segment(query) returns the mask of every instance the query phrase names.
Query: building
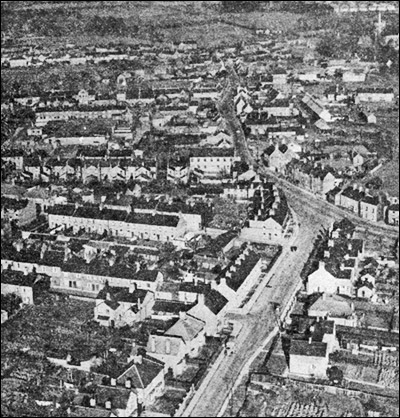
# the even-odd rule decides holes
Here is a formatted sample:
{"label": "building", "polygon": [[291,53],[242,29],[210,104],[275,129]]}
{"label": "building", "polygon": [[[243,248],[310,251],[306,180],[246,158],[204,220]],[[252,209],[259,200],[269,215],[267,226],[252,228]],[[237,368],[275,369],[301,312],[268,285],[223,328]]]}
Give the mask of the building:
{"label": "building", "polygon": [[353,302],[347,298],[340,295],[323,293],[308,309],[308,317],[333,321],[336,325],[357,326],[357,318],[355,314],[355,308]]}
{"label": "building", "polygon": [[190,167],[188,163],[184,161],[169,161],[167,169],[167,180],[174,183],[181,184],[186,184],[189,182],[190,174]]}
{"label": "building", "polygon": [[337,350],[339,346],[336,336],[336,327],[334,321],[324,321],[316,322],[309,327],[309,337],[306,339],[304,335],[297,335],[292,338],[289,353],[289,373],[292,375],[297,375],[308,378],[317,378],[326,379],[326,374],[329,364],[329,354]]}
{"label": "building", "polygon": [[324,250],[324,256],[320,261],[317,269],[308,276],[307,285],[307,294],[319,293],[338,294],[354,297],[354,286],[358,276],[359,267],[359,263],[363,256],[364,252],[364,245],[363,241],[352,238],[355,229],[353,224],[344,220],[339,223],[334,224],[329,233],[328,243]]}
{"label": "building", "polygon": [[193,150],[190,159],[190,171],[201,179],[202,177],[206,176],[216,178],[223,176],[230,176],[233,164],[238,161],[240,161],[240,157],[235,156],[235,153],[233,149],[207,148],[199,148]]}
{"label": "building", "polygon": [[164,362],[166,371],[171,368],[174,374],[178,374],[182,372],[185,366],[185,356],[194,357],[198,354],[205,342],[205,322],[188,315],[186,312],[181,312],[179,320],[163,334],[156,334],[150,335],[147,347],[147,352],[153,357]]}
{"label": "building", "polygon": [[129,288],[122,288],[112,287],[106,284],[96,297],[96,305],[94,311],[94,319],[101,325],[111,327],[117,327],[130,326],[137,322],[142,321],[151,315],[154,302],[154,293],[143,289],[137,289],[137,286],[132,286]]}
{"label": "building", "polygon": [[399,204],[393,204],[389,206],[387,212],[387,222],[389,225],[393,225],[398,226],[399,224]]}
{"label": "building", "polygon": [[56,228],[62,226],[67,229],[72,228],[75,233],[79,231],[84,230],[89,233],[106,234],[117,237],[149,239],[159,241],[172,241],[176,238],[183,236],[186,231],[187,225],[185,221],[182,217],[174,215],[157,213],[156,209],[152,214],[149,210],[145,213],[133,211],[119,210],[108,209],[90,205],[77,207],[74,205],[56,205],[48,209],[48,218],[50,228]]}
{"label": "building", "polygon": [[265,158],[269,168],[275,172],[284,173],[286,169],[287,164],[295,158],[296,154],[292,152],[286,144],[282,144],[278,146],[273,145],[269,146],[264,152],[264,158]]}
{"label": "building", "polygon": [[349,187],[344,190],[340,195],[340,206],[351,211],[352,212],[358,215],[360,214],[360,210],[361,200],[365,198],[365,193],[362,187],[358,187],[357,185],[353,185],[353,187]]}
{"label": "building", "polygon": [[355,96],[355,104],[363,103],[376,102],[381,102],[392,103],[395,97],[393,89],[389,88],[388,89],[382,88],[361,88],[356,91]]}
{"label": "building", "polygon": [[45,276],[39,275],[33,273],[27,274],[23,272],[8,269],[1,272],[1,294],[14,294],[20,297],[23,304],[34,304],[36,298],[40,293],[49,288],[49,281]]}
{"label": "building", "polygon": [[367,194],[361,198],[360,203],[360,210],[359,215],[363,218],[374,222],[378,222],[384,218],[384,207],[379,196],[372,196]]}
{"label": "building", "polygon": [[255,191],[249,210],[249,215],[248,220],[241,231],[240,238],[246,241],[261,243],[282,243],[285,231],[290,214],[285,195],[280,192],[274,184],[263,182],[259,189]]}

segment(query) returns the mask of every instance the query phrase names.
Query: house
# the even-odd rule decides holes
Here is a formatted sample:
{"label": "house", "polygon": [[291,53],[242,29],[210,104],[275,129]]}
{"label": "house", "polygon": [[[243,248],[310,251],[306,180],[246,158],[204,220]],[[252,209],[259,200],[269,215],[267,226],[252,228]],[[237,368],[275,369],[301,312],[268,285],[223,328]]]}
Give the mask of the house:
{"label": "house", "polygon": [[348,71],[344,71],[343,74],[342,81],[345,83],[364,83],[366,79],[366,74],[363,70],[358,71],[354,70],[350,70]]}
{"label": "house", "polygon": [[200,179],[205,176],[213,177],[217,178],[222,175],[230,175],[234,162],[240,161],[240,157],[235,156],[235,153],[233,149],[207,148],[200,148],[192,150],[190,160],[190,171],[200,178]]}
{"label": "house", "polygon": [[363,256],[364,252],[364,245],[363,241],[352,238],[354,231],[354,225],[349,222],[343,222],[340,224],[334,224],[329,233],[328,245],[324,249],[324,256],[319,262],[318,268],[308,276],[307,283],[307,294],[320,293],[337,294],[346,295],[350,297],[354,297],[354,286],[358,274],[359,266],[359,262]]}
{"label": "house", "polygon": [[121,237],[130,238],[138,237],[144,239],[150,239],[160,241],[171,241],[185,233],[186,229],[186,223],[182,216],[169,214],[163,214],[148,210],[144,213],[122,210],[102,209],[97,206],[88,206],[75,207],[75,205],[56,205],[48,209],[48,218],[50,228],[55,228],[63,225],[66,228],[73,228],[74,233],[83,230],[89,233],[108,234]]}
{"label": "house", "polygon": [[360,203],[360,208],[359,215],[363,218],[374,222],[378,222],[384,218],[384,209],[383,205],[379,196],[372,196],[367,194],[361,198]]}
{"label": "house", "polygon": [[290,161],[296,157],[296,154],[291,151],[286,144],[282,144],[278,146],[271,145],[263,152],[268,164],[268,167],[272,170],[276,172],[283,173],[285,172],[286,166]]}
{"label": "house", "polygon": [[394,92],[392,88],[371,88],[365,87],[367,88],[362,88],[358,89],[355,93],[355,103],[357,104],[367,102],[381,102],[392,103],[395,97]]}
{"label": "house", "polygon": [[185,365],[185,356],[194,357],[198,354],[205,342],[205,325],[204,321],[195,318],[185,312],[181,312],[179,320],[163,334],[160,335],[156,334],[150,335],[147,347],[147,353],[153,357],[164,362],[166,371],[171,368],[174,374],[178,374],[182,372]]}
{"label": "house", "polygon": [[8,312],[4,310],[1,310],[1,324],[2,324],[8,320]]}
{"label": "house", "polygon": [[292,339],[289,351],[289,373],[292,375],[297,375],[308,378],[317,378],[326,379],[326,374],[329,364],[329,354],[335,351],[339,348],[336,335],[336,327],[334,321],[318,321],[309,327],[309,332],[310,336],[306,339],[303,335],[296,336]]}
{"label": "house", "polygon": [[5,219],[9,221],[15,221],[19,227],[29,224],[35,220],[37,216],[37,212],[36,205],[33,201],[24,199],[25,200],[20,200],[12,199],[2,196],[1,203],[1,219]]}
{"label": "house", "polygon": [[360,214],[360,203],[363,198],[365,198],[365,193],[362,187],[358,187],[357,185],[353,185],[353,187],[348,187],[341,193],[340,198],[340,206],[349,210],[354,213],[358,215]]}
{"label": "house", "polygon": [[340,295],[323,293],[314,303],[312,303],[308,309],[308,316],[313,318],[329,320],[333,321],[336,325],[357,326],[357,318],[355,314],[355,310],[354,303],[347,298]]}
{"label": "house", "polygon": [[90,391],[90,386],[86,388],[88,392],[78,392],[74,397],[72,403],[71,412],[76,416],[99,417],[129,417],[138,412],[138,397],[134,390],[129,388],[113,386],[97,385]]}
{"label": "house", "polygon": [[94,318],[100,325],[119,328],[127,325],[130,326],[137,322],[142,321],[151,315],[154,302],[154,293],[148,291],[143,289],[137,289],[137,286],[132,286],[129,288],[110,287],[107,282],[106,284],[96,297],[96,305],[94,311]]}
{"label": "house", "polygon": [[167,173],[167,180],[171,182],[176,183],[186,184],[189,182],[190,172],[190,167],[188,163],[183,160],[172,160],[168,162]]}
{"label": "house", "polygon": [[24,153],[22,150],[16,149],[13,149],[9,150],[2,150],[1,154],[1,158],[2,164],[2,166],[4,162],[8,162],[14,165],[15,169],[18,170],[23,170],[24,166]]}
{"label": "house", "polygon": [[374,284],[367,280],[361,281],[361,279],[357,285],[356,290],[356,294],[357,298],[367,299],[371,300],[374,302],[378,301],[377,300],[376,289]]}
{"label": "house", "polygon": [[36,298],[40,293],[49,288],[49,280],[44,276],[33,273],[27,274],[23,272],[8,269],[1,272],[1,294],[15,294],[21,298],[23,304],[34,304]]}
{"label": "house", "polygon": [[241,239],[249,242],[268,243],[281,243],[284,236],[284,232],[289,218],[289,210],[285,196],[271,183],[263,183],[260,189],[255,191],[250,208],[248,220],[241,231]]}
{"label": "house", "polygon": [[288,165],[288,175],[293,181],[301,187],[311,191],[325,199],[328,192],[329,192],[337,187],[341,184],[342,180],[335,172],[333,168],[327,165],[316,162],[312,163],[307,161],[303,161],[293,160],[292,163]]}
{"label": "house", "polygon": [[197,304],[190,309],[187,313],[195,318],[202,320],[205,324],[205,335],[216,337],[222,328],[224,321],[223,316],[222,318],[223,309],[229,301],[226,298],[216,290],[208,287],[206,287],[204,293],[197,293]]}
{"label": "house", "polygon": [[307,93],[306,93],[303,98],[301,102],[303,106],[305,106],[306,110],[312,115],[318,119],[322,119],[326,122],[333,122],[334,120],[333,116],[332,115],[319,100]]}
{"label": "house", "polygon": [[399,204],[393,204],[389,206],[387,210],[387,222],[389,225],[393,225],[398,226],[399,224]]}

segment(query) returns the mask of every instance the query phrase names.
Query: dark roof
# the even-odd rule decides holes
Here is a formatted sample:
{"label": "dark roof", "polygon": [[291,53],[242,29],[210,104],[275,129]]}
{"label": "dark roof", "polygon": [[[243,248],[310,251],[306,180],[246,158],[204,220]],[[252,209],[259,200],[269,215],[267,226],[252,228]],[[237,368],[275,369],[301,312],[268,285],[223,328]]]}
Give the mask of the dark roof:
{"label": "dark roof", "polygon": [[209,291],[205,293],[205,306],[206,306],[216,315],[220,312],[227,303],[228,301],[223,295],[214,289],[210,289]]}
{"label": "dark roof", "polygon": [[165,312],[173,314],[179,315],[179,312],[185,312],[190,310],[194,305],[195,304],[186,304],[182,302],[176,301],[156,300],[153,307],[153,311],[154,313],[161,312]]}
{"label": "dark roof", "polygon": [[310,344],[308,340],[294,340],[294,338],[291,342],[290,355],[304,356],[311,357],[325,357],[327,353],[327,343],[320,342],[316,342],[312,341]]}
{"label": "dark roof", "polygon": [[128,288],[117,287],[113,287],[106,285],[99,293],[96,298],[97,299],[105,300],[107,302],[125,302],[129,303],[136,304],[140,301],[143,301],[146,296],[148,292],[142,289],[136,289],[130,293]]}
{"label": "dark roof", "polygon": [[24,273],[19,271],[7,270],[3,270],[1,273],[1,283],[14,285],[19,286],[33,287],[34,284],[38,278],[37,274],[32,274],[24,275]]}

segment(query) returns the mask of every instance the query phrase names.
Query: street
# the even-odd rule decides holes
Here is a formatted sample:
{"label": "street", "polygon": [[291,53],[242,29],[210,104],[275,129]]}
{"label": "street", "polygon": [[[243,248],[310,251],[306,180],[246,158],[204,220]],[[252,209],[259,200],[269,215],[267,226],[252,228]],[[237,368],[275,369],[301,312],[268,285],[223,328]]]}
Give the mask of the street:
{"label": "street", "polygon": [[[276,326],[274,307],[278,303],[283,311],[301,280],[300,274],[312,251],[314,240],[322,228],[328,228],[333,221],[341,219],[348,214],[342,210],[312,196],[308,192],[304,191],[271,173],[263,167],[258,167],[259,172],[267,176],[277,183],[285,193],[290,207],[296,213],[300,226],[295,241],[290,244],[299,248],[295,253],[285,249],[277,261],[276,274],[272,275],[268,284],[263,289],[248,313],[243,315],[235,315],[235,320],[240,321],[243,326],[237,338],[233,352],[223,359],[207,384],[200,387],[200,391],[189,404],[183,416],[200,417],[212,417],[221,416],[225,412],[221,410],[233,387],[242,369],[248,360],[263,343]],[[241,124],[237,117],[233,106],[232,85],[230,78],[219,105],[219,109],[234,139],[235,147],[238,154],[255,167],[257,166],[248,148]],[[348,213],[349,218],[358,226],[367,227],[372,231],[378,231],[382,233],[381,225],[376,226]],[[232,77],[232,82],[237,85],[237,78]],[[393,233],[390,229],[384,232],[389,235]]]}

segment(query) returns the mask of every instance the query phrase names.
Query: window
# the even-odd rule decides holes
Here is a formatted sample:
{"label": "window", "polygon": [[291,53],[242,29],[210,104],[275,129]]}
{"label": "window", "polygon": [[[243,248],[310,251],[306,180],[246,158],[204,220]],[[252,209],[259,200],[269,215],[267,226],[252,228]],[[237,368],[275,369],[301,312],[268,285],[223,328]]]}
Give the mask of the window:
{"label": "window", "polygon": [[77,288],[77,282],[75,281],[69,281],[69,287],[72,288]]}

